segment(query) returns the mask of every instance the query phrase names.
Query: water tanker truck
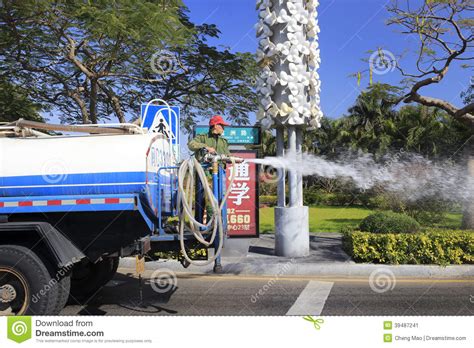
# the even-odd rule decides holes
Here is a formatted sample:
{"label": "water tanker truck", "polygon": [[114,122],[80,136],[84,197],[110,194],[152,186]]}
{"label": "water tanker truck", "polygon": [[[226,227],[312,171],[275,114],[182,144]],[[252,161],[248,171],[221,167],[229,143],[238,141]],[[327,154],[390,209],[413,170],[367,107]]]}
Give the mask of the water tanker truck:
{"label": "water tanker truck", "polygon": [[[217,162],[236,160],[225,156],[209,155],[205,157],[213,171],[213,185],[208,184],[203,167],[193,158],[180,162],[177,157],[176,146],[163,134],[152,133],[135,124],[70,126],[41,124],[29,121],[20,120],[11,124],[0,124],[0,315],[54,315],[60,312],[68,300],[77,301],[92,296],[114,276],[121,257],[132,256],[153,259],[160,253],[172,251],[178,254],[184,266],[196,262],[189,251],[196,247],[216,249],[213,255],[200,263],[214,262],[218,271],[220,266],[219,252],[222,246],[225,227],[225,175]],[[194,197],[193,189],[196,179],[204,188],[203,192],[215,213],[204,223],[202,213],[197,217],[193,201],[202,201],[202,197]]]}

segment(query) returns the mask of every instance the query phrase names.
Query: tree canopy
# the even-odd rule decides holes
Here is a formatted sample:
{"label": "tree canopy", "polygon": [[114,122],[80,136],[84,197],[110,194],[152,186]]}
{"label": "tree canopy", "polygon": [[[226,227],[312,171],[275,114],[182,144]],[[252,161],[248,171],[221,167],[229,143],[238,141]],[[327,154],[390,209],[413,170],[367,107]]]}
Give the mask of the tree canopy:
{"label": "tree canopy", "polygon": [[12,122],[20,118],[36,121],[41,121],[43,120],[39,112],[40,112],[42,106],[31,101],[25,91],[19,87],[12,84],[4,79],[0,79],[0,122]]}
{"label": "tree canopy", "polygon": [[[418,43],[413,50],[405,48],[403,52],[391,52],[389,45],[386,50],[381,47],[371,51],[370,59],[363,59],[369,62],[369,68],[352,75],[357,77],[359,85],[364,72],[369,74],[372,85],[374,72],[380,75],[395,70],[401,74],[402,78],[400,85],[403,92],[395,102],[400,103],[416,103],[430,107],[435,107],[444,111],[452,117],[474,129],[474,100],[472,96],[472,76],[470,82],[471,86],[460,93],[465,105],[454,105],[452,101],[427,95],[424,91],[428,85],[434,86],[442,82],[445,77],[454,66],[473,71],[474,65],[474,19],[472,15],[474,8],[473,0],[439,0],[411,1],[391,0],[387,7],[390,17],[387,24],[394,27],[403,35],[409,36]],[[407,64],[407,57],[414,58]]]}
{"label": "tree canopy", "polygon": [[305,137],[306,141],[315,145],[307,147],[311,151],[324,156],[333,157],[352,151],[370,153],[379,157],[402,150],[409,152],[418,153],[433,159],[443,159],[462,156],[459,152],[463,145],[471,136],[470,128],[452,117],[446,112],[437,108],[420,105],[406,105],[397,109],[391,101],[397,98],[401,93],[400,89],[384,84],[375,83],[359,95],[353,106],[349,108],[347,115],[341,118],[333,120],[326,117],[320,129],[307,132]]}
{"label": "tree canopy", "polygon": [[247,53],[232,53],[227,49],[219,49],[207,44],[207,38],[220,36],[219,30],[213,25],[206,24],[196,25],[189,20],[186,9],[181,0],[156,0],[74,1],[62,0],[20,1],[5,0],[0,6],[0,75],[14,85],[22,86],[35,101],[59,113],[63,122],[95,123],[115,117],[123,123],[138,113],[140,104],[154,98],[160,98],[172,103],[178,103],[187,117],[184,124],[189,127],[198,117],[211,112],[219,112],[227,115],[237,123],[247,123],[247,112],[255,110],[256,101],[251,92],[253,75],[257,72],[254,57]]}

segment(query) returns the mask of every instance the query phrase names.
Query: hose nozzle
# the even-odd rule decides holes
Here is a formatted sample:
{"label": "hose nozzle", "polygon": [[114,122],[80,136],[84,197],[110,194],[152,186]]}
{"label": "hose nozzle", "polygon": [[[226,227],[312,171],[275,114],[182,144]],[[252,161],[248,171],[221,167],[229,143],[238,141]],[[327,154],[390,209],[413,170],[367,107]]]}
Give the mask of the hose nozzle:
{"label": "hose nozzle", "polygon": [[226,161],[231,162],[238,163],[242,163],[246,160],[244,158],[233,156],[228,156],[228,160]]}
{"label": "hose nozzle", "polygon": [[241,163],[245,160],[243,158],[221,154],[214,154],[206,153],[203,158],[204,161],[210,163],[217,162],[222,161],[220,162],[233,163],[231,162],[237,163]]}

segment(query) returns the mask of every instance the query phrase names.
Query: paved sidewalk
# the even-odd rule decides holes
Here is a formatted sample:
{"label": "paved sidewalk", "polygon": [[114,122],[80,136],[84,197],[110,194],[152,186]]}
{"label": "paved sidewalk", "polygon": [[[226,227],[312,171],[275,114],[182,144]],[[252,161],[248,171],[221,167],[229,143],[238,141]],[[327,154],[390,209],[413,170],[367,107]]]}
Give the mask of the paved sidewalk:
{"label": "paved sidewalk", "polygon": [[[308,263],[353,263],[349,255],[346,254],[342,249],[342,236],[338,233],[314,233],[310,235],[310,255],[307,257],[299,259],[299,262]],[[257,258],[276,259],[281,260],[281,257],[275,256],[274,252],[275,238],[274,234],[265,234],[256,239],[252,239],[246,256],[252,258]]]}
{"label": "paved sidewalk", "polygon": [[[454,265],[445,267],[434,265],[398,265],[364,264],[354,263],[351,259],[342,249],[342,235],[337,233],[311,233],[310,238],[310,255],[302,258],[279,257],[274,255],[274,234],[261,235],[259,239],[243,240],[231,243],[240,243],[240,251],[230,253],[226,252],[222,258],[223,274],[246,275],[260,275],[279,276],[304,275],[349,277],[368,277],[372,275],[382,273],[395,276],[423,278],[453,278],[474,279],[474,265]],[[179,273],[202,274],[212,274],[213,265],[199,266],[192,265],[185,269],[180,263],[174,260],[162,260],[146,263],[146,270],[166,269]],[[133,258],[125,258],[121,260],[120,267],[125,268],[135,268],[135,262]]]}

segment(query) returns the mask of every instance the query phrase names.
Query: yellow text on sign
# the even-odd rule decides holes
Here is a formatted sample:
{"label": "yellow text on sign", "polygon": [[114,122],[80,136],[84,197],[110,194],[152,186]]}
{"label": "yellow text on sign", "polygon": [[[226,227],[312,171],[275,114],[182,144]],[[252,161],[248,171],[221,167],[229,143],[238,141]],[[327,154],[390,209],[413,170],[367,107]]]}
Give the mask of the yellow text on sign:
{"label": "yellow text on sign", "polygon": [[228,218],[228,222],[230,222],[231,224],[240,223],[238,224],[245,223],[250,223],[251,218],[250,215],[229,215]]}

